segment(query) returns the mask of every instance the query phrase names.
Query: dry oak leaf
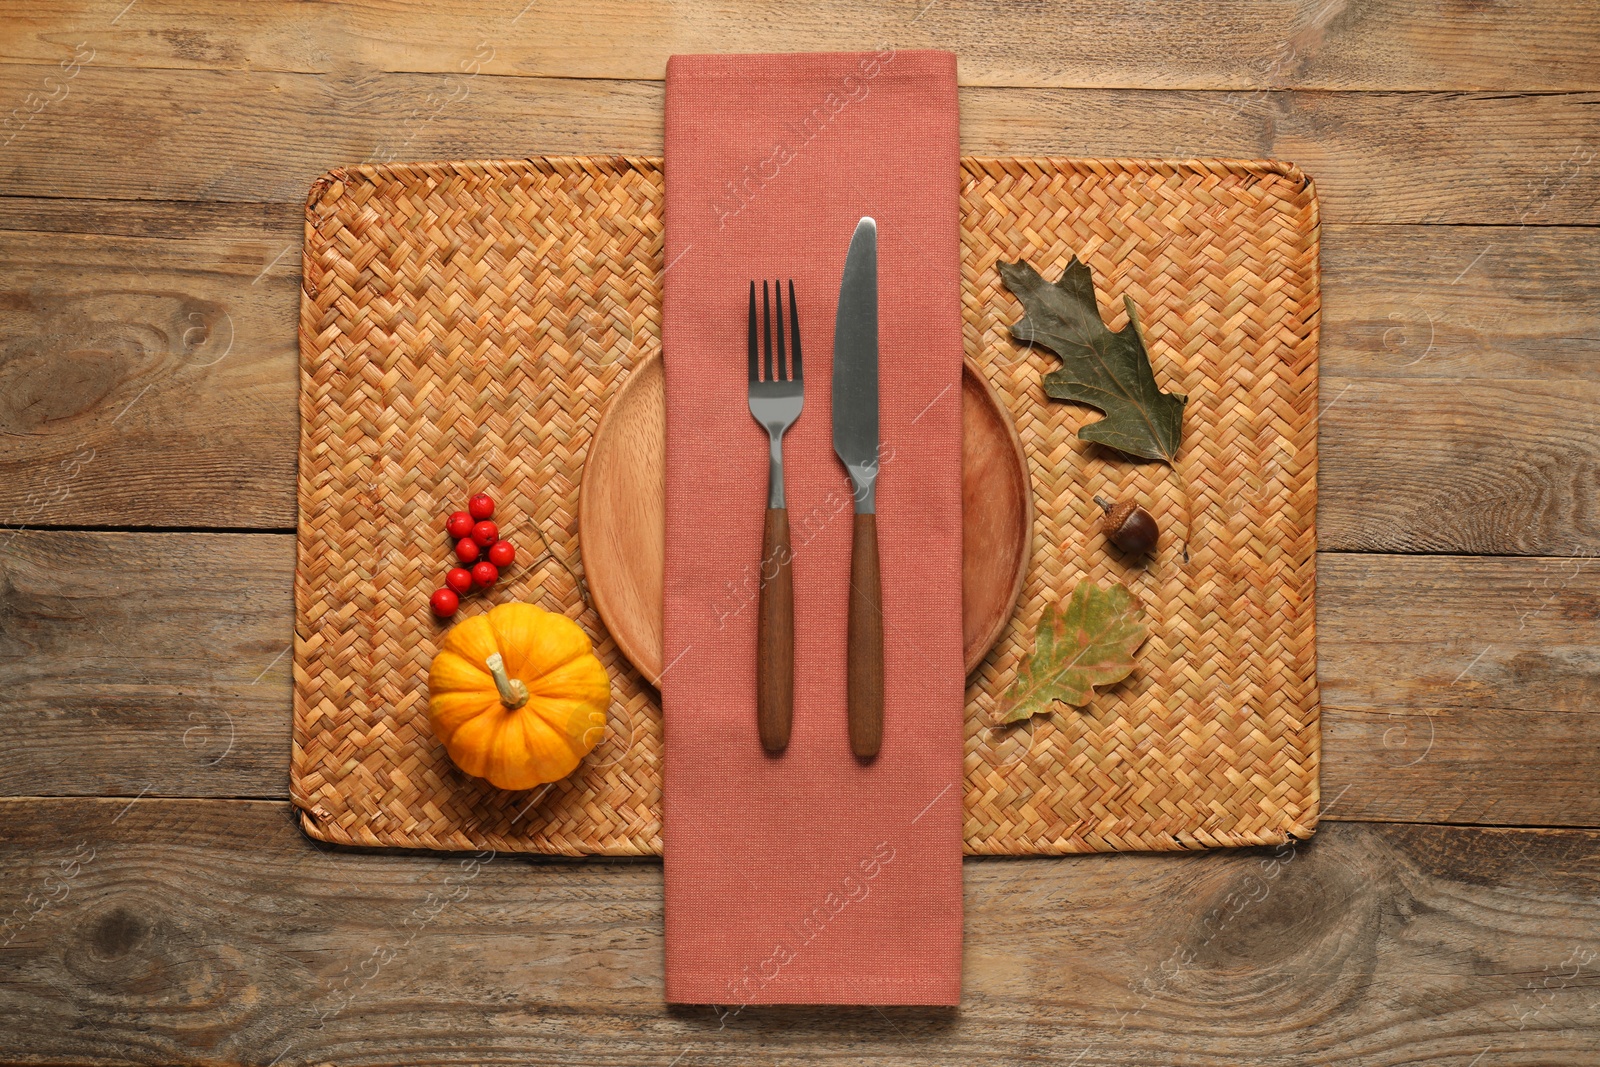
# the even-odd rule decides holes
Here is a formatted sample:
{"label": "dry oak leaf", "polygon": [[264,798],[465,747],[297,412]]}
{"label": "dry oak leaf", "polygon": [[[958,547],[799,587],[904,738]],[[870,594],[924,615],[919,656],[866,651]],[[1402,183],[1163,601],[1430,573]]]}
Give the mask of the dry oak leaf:
{"label": "dry oak leaf", "polygon": [[1058,612],[1054,604],[1047,606],[1037,628],[1034,648],[1016,678],[1000,698],[995,713],[1001,723],[1016,722],[1051,710],[1057,700],[1080,708],[1090,703],[1096,686],[1111,685],[1127,677],[1135,667],[1134,655],[1147,637],[1148,630],[1143,611],[1127,587],[1119,583],[1106,590],[1087,580],[1076,587],[1064,609]]}
{"label": "dry oak leaf", "polygon": [[1080,428],[1078,438],[1111,447],[1131,456],[1173,464],[1181,441],[1185,396],[1161,391],[1156,381],[1140,329],[1136,307],[1130,296],[1124,298],[1129,320],[1122,330],[1111,332],[1100,317],[1090,268],[1074,256],[1057,282],[1049,283],[1027,262],[998,264],[1004,283],[1023,305],[1025,317],[1010,328],[1015,340],[1048,348],[1062,359],[1062,368],[1042,376],[1043,390],[1051,397],[1085,404],[1103,411],[1105,418]]}

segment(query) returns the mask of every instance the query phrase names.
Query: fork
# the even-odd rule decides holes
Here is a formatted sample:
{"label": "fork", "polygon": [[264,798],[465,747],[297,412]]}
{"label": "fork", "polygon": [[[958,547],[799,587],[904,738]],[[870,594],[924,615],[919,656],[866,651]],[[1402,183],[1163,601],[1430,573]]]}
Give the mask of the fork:
{"label": "fork", "polygon": [[[749,405],[753,418],[767,430],[770,443],[769,484],[761,560],[757,641],[757,724],[762,747],[770,754],[780,754],[788,744],[792,724],[794,675],[792,557],[783,481],[783,436],[801,414],[803,403],[802,359],[798,315],[792,279],[789,284],[790,335],[793,361],[786,359],[782,285],[775,282],[777,310],[774,317],[767,282],[763,279],[761,329],[758,335],[755,281],[750,284],[748,356],[749,370]],[[776,321],[776,360],[774,364],[773,328]]]}

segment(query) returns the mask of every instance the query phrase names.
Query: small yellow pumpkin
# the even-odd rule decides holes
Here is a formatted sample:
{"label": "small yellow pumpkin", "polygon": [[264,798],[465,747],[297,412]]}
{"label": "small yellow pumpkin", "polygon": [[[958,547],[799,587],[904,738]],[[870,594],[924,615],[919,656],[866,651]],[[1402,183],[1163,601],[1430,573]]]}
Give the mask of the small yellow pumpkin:
{"label": "small yellow pumpkin", "polygon": [[450,630],[432,662],[429,675],[429,713],[432,726],[454,763],[462,770],[505,790],[523,790],[569,776],[602,738],[610,695],[610,681],[586,634],[570,618],[524,603],[509,603],[463,621]]}

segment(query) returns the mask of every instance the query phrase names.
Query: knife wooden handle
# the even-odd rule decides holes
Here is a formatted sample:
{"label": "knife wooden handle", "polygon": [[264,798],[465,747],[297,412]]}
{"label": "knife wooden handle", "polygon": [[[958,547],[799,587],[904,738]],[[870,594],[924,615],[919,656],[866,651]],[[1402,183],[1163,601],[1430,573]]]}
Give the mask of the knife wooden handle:
{"label": "knife wooden handle", "polygon": [[793,596],[789,524],[786,509],[767,509],[761,561],[757,642],[757,707],[758,731],[763,749],[774,755],[783,752],[789,741],[792,722],[794,665],[793,634]]}
{"label": "knife wooden handle", "polygon": [[849,732],[852,750],[858,758],[869,759],[878,755],[882,737],[884,693],[884,646],[880,572],[875,514],[855,514],[854,522],[847,637],[847,691]]}

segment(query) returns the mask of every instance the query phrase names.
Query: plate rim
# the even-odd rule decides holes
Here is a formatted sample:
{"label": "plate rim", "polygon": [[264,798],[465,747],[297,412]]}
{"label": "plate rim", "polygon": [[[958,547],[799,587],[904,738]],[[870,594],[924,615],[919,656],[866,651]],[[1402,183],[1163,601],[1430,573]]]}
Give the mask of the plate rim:
{"label": "plate rim", "polygon": [[[627,630],[614,626],[603,587],[591,581],[585,546],[588,540],[584,529],[592,524],[594,512],[590,490],[591,461],[611,416],[648,369],[664,375],[664,359],[660,352],[650,352],[629,369],[628,375],[606,403],[590,438],[579,486],[578,528],[578,549],[585,587],[601,622],[625,658],[654,687],[659,690],[660,672],[644,663],[645,657]],[[1014,616],[1031,564],[1035,511],[1030,470],[1026,453],[1013,417],[987,376],[970,357],[962,356],[962,373],[977,382],[982,397],[1004,428],[1021,480],[1023,505],[1018,560],[1007,599],[1009,610],[997,616],[988,633],[975,645],[970,661],[964,651],[964,675],[969,677],[987,657]]]}

